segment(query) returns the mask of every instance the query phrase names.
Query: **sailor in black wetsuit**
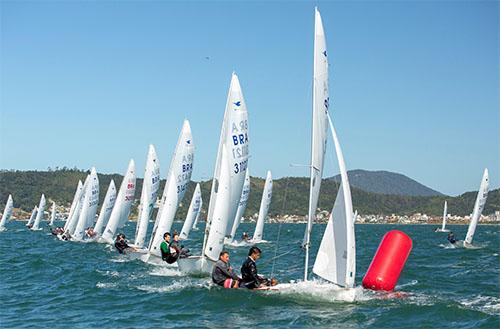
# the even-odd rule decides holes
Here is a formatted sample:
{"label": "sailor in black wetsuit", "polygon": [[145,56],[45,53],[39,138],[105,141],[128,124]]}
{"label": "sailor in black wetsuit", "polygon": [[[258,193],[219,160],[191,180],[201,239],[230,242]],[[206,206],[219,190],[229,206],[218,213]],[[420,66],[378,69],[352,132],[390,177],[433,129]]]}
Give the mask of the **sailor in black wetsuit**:
{"label": "sailor in black wetsuit", "polygon": [[245,287],[249,289],[253,289],[258,288],[262,286],[273,286],[277,284],[277,280],[273,278],[272,280],[268,279],[263,276],[259,275],[257,269],[256,265],[256,261],[261,257],[261,251],[258,247],[252,246],[249,251],[249,255],[242,265],[241,270],[242,279],[241,286]]}
{"label": "sailor in black wetsuit", "polygon": [[451,233],[448,233],[448,238],[447,236],[448,241],[452,244],[455,244],[457,240],[456,240],[454,235],[453,232],[449,232]]}
{"label": "sailor in black wetsuit", "polygon": [[124,254],[126,249],[129,248],[131,248],[127,243],[125,239],[125,235],[123,234],[118,234],[116,238],[114,246],[118,251],[120,254]]}
{"label": "sailor in black wetsuit", "polygon": [[174,248],[179,255],[179,258],[186,258],[190,256],[190,250],[186,248],[185,249],[183,245],[180,245],[179,236],[179,234],[175,231],[174,230],[173,236],[173,240],[170,245],[170,247]]}

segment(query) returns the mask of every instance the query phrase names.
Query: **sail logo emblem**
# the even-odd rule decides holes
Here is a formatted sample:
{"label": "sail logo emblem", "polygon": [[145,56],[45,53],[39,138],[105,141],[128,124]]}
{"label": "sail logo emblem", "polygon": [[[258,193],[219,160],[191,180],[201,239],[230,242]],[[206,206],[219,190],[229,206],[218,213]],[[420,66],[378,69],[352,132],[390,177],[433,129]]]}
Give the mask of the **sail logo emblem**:
{"label": "sail logo emblem", "polygon": [[188,144],[191,144],[191,140],[186,140],[187,145]]}
{"label": "sail logo emblem", "polygon": [[238,102],[234,102],[233,104],[239,107],[240,105],[241,107],[241,101],[236,101]]}
{"label": "sail logo emblem", "polygon": [[324,50],[322,54],[326,57],[327,57],[327,52],[325,49],[325,52]]}

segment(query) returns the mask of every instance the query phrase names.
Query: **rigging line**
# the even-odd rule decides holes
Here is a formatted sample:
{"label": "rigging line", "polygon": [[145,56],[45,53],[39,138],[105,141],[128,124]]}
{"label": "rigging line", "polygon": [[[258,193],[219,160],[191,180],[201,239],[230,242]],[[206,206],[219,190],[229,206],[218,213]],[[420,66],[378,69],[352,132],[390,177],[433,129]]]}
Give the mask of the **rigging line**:
{"label": "rigging line", "polygon": [[[280,220],[279,224],[275,250],[275,254],[273,258],[273,261],[271,273],[271,277],[275,276],[274,275],[275,266],[277,257],[277,253],[279,248],[280,235],[281,231],[282,223]],[[286,180],[284,196],[283,200],[282,211],[281,213],[284,214],[285,210],[287,193],[288,189],[289,179],[287,176]]]}

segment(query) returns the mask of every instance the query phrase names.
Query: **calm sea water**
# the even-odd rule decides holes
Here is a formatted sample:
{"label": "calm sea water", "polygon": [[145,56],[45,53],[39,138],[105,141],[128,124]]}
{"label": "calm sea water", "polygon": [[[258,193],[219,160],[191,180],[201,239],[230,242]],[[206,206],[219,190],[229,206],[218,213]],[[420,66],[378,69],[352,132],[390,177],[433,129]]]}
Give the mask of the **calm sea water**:
{"label": "calm sea water", "polygon": [[[335,295],[324,289],[314,289],[314,285],[285,293],[222,289],[211,285],[209,278],[183,277],[176,270],[150,265],[119,254],[110,246],[94,243],[61,242],[45,231],[29,232],[22,222],[8,223],[8,230],[0,233],[0,328],[90,328],[158,328],[162,327],[197,328],[230,328],[237,327],[274,328],[278,327],[295,328],[309,327],[320,328],[500,328],[500,299],[499,226],[478,226],[474,241],[481,247],[477,249],[452,249],[447,247],[446,233],[433,233],[435,226],[356,225],[358,286],[384,233],[395,228],[406,232],[413,240],[414,246],[396,290],[408,293],[404,298],[391,298],[383,294],[358,289],[359,300],[353,303],[336,300]],[[266,224],[264,237],[271,242],[260,244],[263,254],[259,267],[260,273],[270,274],[274,264],[274,275],[282,282],[301,279],[303,271],[303,254],[299,246],[303,235],[304,225],[282,224],[277,255],[288,253],[269,263],[276,251],[276,238],[280,224]],[[232,265],[238,269],[247,252],[247,247],[230,248]],[[201,230],[192,232],[191,239],[185,242],[195,253],[201,249]],[[315,225],[313,235],[313,260],[325,225]],[[464,238],[467,228],[463,226],[451,226],[457,237]],[[133,235],[136,223],[130,223],[124,230],[128,237]],[[245,230],[253,232],[253,224],[242,224],[239,233]],[[176,223],[174,227],[180,231],[181,223]]]}

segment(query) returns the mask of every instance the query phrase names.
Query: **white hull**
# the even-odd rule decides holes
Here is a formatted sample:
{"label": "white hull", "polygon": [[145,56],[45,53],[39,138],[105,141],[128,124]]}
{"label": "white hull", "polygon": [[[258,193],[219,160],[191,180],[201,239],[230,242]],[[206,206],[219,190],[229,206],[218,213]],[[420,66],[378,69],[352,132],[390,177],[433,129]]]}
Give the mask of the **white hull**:
{"label": "white hull", "polygon": [[[156,255],[149,253],[149,249],[143,249],[146,251],[140,257],[140,258],[143,262],[157,266],[165,267],[170,268],[178,268],[178,266],[177,262],[170,264],[162,260],[162,258],[156,256]],[[140,252],[142,253],[142,249]]]}
{"label": "white hull", "polygon": [[450,230],[448,229],[443,229],[439,228],[434,231],[436,232],[450,232]]}
{"label": "white hull", "polygon": [[177,261],[179,269],[183,274],[198,275],[211,275],[213,267],[215,262],[205,257],[199,256],[191,256],[187,258],[182,258]]}

